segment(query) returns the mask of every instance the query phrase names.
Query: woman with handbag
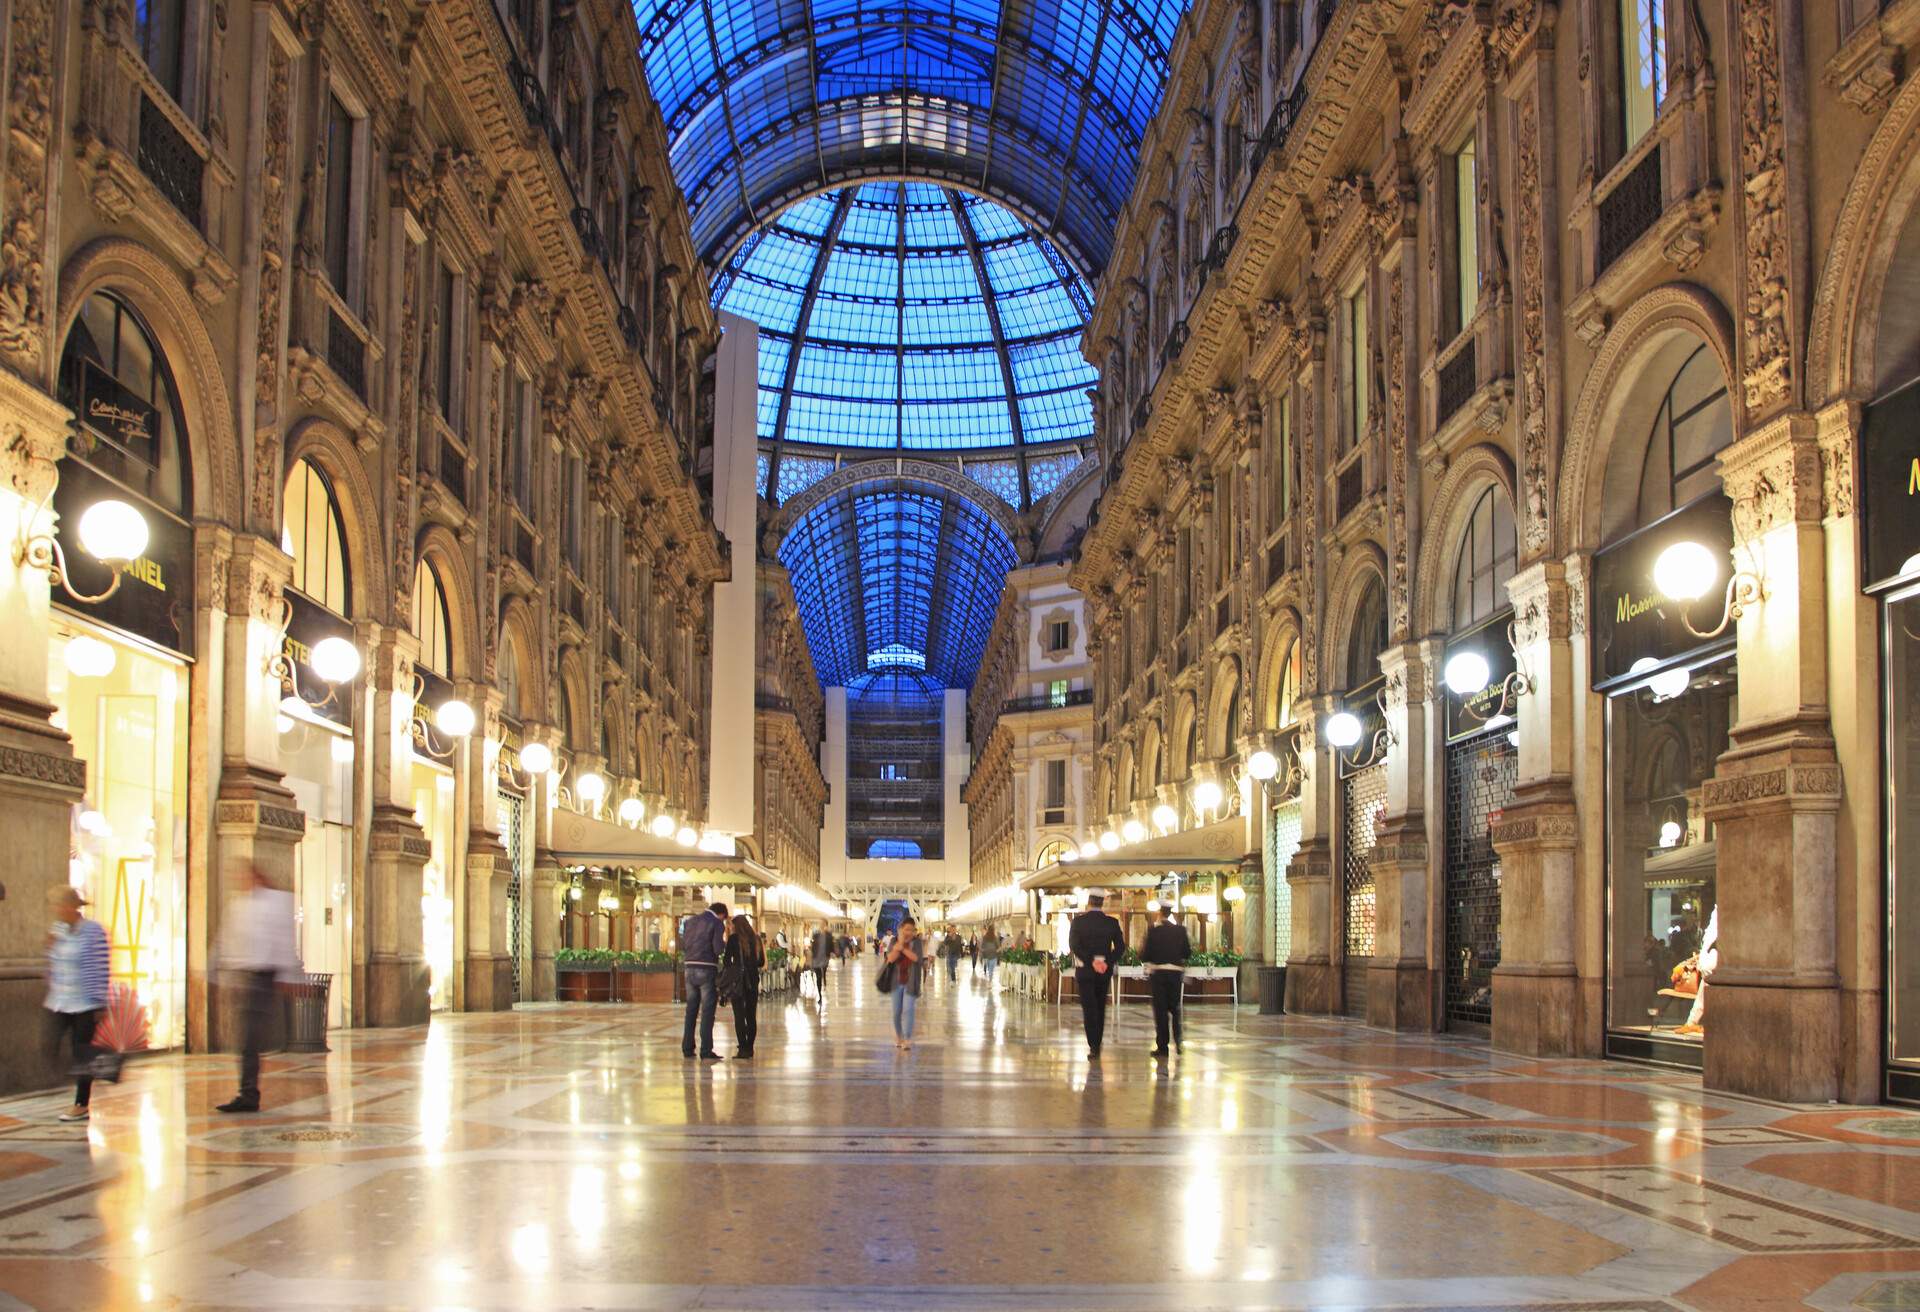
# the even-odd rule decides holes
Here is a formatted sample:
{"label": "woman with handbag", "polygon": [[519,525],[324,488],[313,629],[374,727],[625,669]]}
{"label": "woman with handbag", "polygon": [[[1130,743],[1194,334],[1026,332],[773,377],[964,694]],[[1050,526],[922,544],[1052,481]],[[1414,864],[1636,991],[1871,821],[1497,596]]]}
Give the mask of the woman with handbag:
{"label": "woman with handbag", "polygon": [[757,1032],[757,1011],[761,971],[765,961],[764,947],[745,913],[733,916],[723,959],[722,979],[730,984],[736,1043],[735,1060],[751,1059]]}
{"label": "woman with handbag", "polygon": [[893,943],[888,950],[883,971],[891,973],[891,991],[893,995],[893,1017],[897,1049],[911,1049],[915,1020],[916,1007],[921,985],[921,965],[924,954],[924,941],[919,935],[916,922],[910,917],[903,919]]}

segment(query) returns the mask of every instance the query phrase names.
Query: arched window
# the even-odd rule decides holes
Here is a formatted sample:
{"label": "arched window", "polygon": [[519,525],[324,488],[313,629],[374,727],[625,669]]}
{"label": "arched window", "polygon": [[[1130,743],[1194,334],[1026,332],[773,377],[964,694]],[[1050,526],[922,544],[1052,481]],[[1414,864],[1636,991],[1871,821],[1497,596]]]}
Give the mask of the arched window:
{"label": "arched window", "polygon": [[159,345],[135,312],[114,295],[96,292],[83,303],[65,342],[57,394],[80,417],[67,448],[85,462],[183,518],[191,518],[191,485],[185,429],[171,375]]}
{"label": "arched window", "polygon": [[1037,870],[1059,862],[1061,858],[1069,849],[1069,845],[1063,840],[1055,839],[1044,846],[1036,856],[1033,868]]}
{"label": "arched window", "polygon": [[1517,551],[1514,517],[1509,500],[1499,487],[1487,487],[1476,503],[1461,542],[1453,580],[1451,621],[1454,631],[1462,632],[1508,606],[1505,586],[1515,570]]}
{"label": "arched window", "polygon": [[412,629],[420,644],[419,664],[443,678],[451,678],[448,610],[444,592],[436,571],[424,557],[417,565],[414,584]]}
{"label": "arched window", "polygon": [[570,748],[574,743],[574,714],[573,701],[567,681],[563,679],[558,682],[559,717],[560,721],[558,726],[563,740]]}
{"label": "arched window", "polygon": [[1387,621],[1384,590],[1378,576],[1369,578],[1355,613],[1348,641],[1346,668],[1346,687],[1350,689],[1364,686],[1380,676],[1379,657],[1384,652],[1387,641]]}
{"label": "arched window", "polygon": [[1298,698],[1301,654],[1299,641],[1289,641],[1278,668],[1278,681],[1270,711],[1270,722],[1263,727],[1270,729],[1287,728],[1294,718],[1294,705]]}
{"label": "arched window", "polygon": [[1732,442],[1733,430],[1727,387],[1716,356],[1704,344],[1696,347],[1673,375],[1652,425],[1642,466],[1637,521],[1644,525],[1719,488],[1720,480],[1713,461],[1716,454]]}
{"label": "arched window", "polygon": [[523,719],[520,657],[516,638],[510,630],[504,633],[499,648],[497,675],[497,683],[503,699],[503,713],[516,720]]}
{"label": "arched window", "polygon": [[287,480],[284,498],[281,546],[293,559],[292,587],[340,616],[348,615],[349,587],[342,520],[328,479],[315,465],[304,459],[297,460]]}

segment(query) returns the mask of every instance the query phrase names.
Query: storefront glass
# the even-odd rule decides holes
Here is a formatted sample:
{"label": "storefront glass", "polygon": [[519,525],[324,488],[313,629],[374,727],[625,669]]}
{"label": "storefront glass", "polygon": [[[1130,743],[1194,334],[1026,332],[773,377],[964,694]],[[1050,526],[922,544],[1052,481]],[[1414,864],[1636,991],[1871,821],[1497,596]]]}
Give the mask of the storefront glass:
{"label": "storefront glass", "polygon": [[1652,681],[1608,698],[1607,733],[1610,906],[1609,1024],[1612,1030],[1698,1044],[1708,1028],[1710,985],[1698,982],[1696,968],[1710,976],[1717,962],[1716,849],[1714,828],[1702,812],[1702,788],[1730,743],[1729,731],[1738,714],[1735,661],[1729,652],[1692,667],[1665,670]]}
{"label": "storefront glass", "polygon": [[[1888,1060],[1896,1065],[1920,1066],[1920,947],[1909,928],[1920,922],[1920,735],[1912,730],[1920,714],[1920,588],[1889,597],[1885,605],[1888,838],[1890,924],[1897,930],[1888,937]],[[1895,1091],[1907,1098],[1919,1092],[1910,1080],[1902,1080]]]}
{"label": "storefront glass", "polygon": [[306,833],[294,853],[294,888],[300,957],[306,971],[333,975],[329,998],[329,1025],[341,1025],[343,1016],[353,847],[353,742],[347,731],[316,719],[283,713],[280,720],[280,759],[286,782],[306,820]]}
{"label": "storefront glass", "polygon": [[75,752],[87,765],[87,795],[75,814],[70,877],[90,904],[86,913],[107,928],[111,947],[110,970],[114,990],[129,989],[148,1027],[145,1045],[163,1049],[183,1043],[186,977],[188,672],[186,664],[56,611],[48,670],[55,725],[70,734]]}
{"label": "storefront glass", "polygon": [[443,1010],[452,1006],[453,934],[452,870],[455,811],[454,778],[450,771],[416,759],[411,767],[415,821],[423,828],[431,852],[423,872],[421,903],[424,949],[430,973],[430,1009]]}

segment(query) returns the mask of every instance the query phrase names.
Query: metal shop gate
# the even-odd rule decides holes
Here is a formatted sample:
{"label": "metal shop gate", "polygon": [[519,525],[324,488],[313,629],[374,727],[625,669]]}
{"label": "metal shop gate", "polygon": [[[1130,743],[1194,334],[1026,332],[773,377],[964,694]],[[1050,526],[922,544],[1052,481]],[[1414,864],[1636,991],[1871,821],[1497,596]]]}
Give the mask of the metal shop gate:
{"label": "metal shop gate", "polygon": [[1367,987],[1376,941],[1375,917],[1376,893],[1370,855],[1377,842],[1376,824],[1387,804],[1387,765],[1382,762],[1354,772],[1341,781],[1342,887],[1344,898],[1343,931],[1344,952],[1342,1006],[1344,1014],[1364,1019],[1367,1012]]}
{"label": "metal shop gate", "polygon": [[1493,816],[1512,802],[1518,752],[1504,728],[1449,744],[1446,753],[1445,923],[1444,1002],[1447,1029],[1485,1032],[1491,1026],[1491,977],[1500,960],[1501,868],[1489,833]]}
{"label": "metal shop gate", "polygon": [[523,956],[525,925],[524,907],[525,871],[526,858],[523,829],[524,800],[517,795],[501,793],[499,804],[499,817],[503,839],[510,858],[507,892],[509,915],[509,941],[511,960],[512,999],[516,1002],[524,1000],[523,983]]}

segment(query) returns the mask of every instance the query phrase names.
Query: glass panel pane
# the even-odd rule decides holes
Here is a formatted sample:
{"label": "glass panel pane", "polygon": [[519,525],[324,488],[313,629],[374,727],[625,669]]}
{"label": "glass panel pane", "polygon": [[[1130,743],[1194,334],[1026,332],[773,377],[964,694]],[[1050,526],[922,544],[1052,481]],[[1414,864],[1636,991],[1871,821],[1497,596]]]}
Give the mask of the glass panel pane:
{"label": "glass panel pane", "polygon": [[1920,594],[1889,602],[1886,611],[1886,651],[1888,759],[1888,850],[1892,931],[1889,935],[1889,1057],[1904,1062],[1920,1060],[1920,938],[1915,935],[1920,923],[1920,735],[1910,731],[1920,713]]}

